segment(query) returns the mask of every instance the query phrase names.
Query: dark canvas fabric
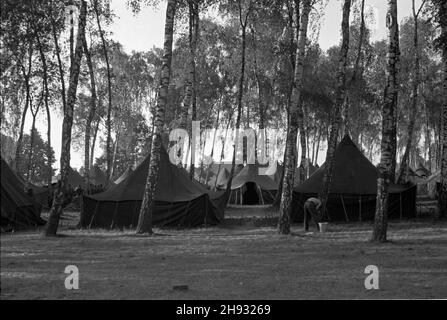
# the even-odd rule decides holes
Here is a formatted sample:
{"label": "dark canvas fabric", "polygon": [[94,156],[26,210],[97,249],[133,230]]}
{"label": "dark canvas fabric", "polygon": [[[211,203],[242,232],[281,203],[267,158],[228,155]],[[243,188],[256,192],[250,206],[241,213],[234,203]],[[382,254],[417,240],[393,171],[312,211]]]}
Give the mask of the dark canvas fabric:
{"label": "dark canvas fabric", "polygon": [[[32,183],[28,183],[28,188],[31,189],[32,193],[31,197],[39,204],[44,208],[49,208],[51,205],[51,189],[48,188],[48,186],[38,186]],[[13,172],[21,185],[21,190],[26,190],[26,186],[27,184],[24,178],[23,179],[20,175]]]}
{"label": "dark canvas fabric", "polygon": [[106,186],[108,183],[108,179],[105,173],[101,171],[100,167],[94,166],[90,169],[89,180],[91,184],[99,186],[99,185]]}
{"label": "dark canvas fabric", "polygon": [[[177,167],[171,163],[165,150],[162,150],[159,172],[159,178],[155,195],[156,205],[155,212],[153,217],[154,225],[174,227],[193,227],[203,225],[215,225],[223,218],[226,201],[226,192],[212,192],[196,181],[191,181],[186,171]],[[83,197],[83,209],[81,215],[81,226],[86,227],[100,227],[104,228],[117,227],[135,227],[138,217],[147,177],[149,165],[149,156],[126,178],[120,183],[111,187],[103,193]]]}
{"label": "dark canvas fabric", "polygon": [[45,224],[44,220],[40,218],[41,210],[41,206],[33,199],[24,192],[22,184],[14,173],[5,161],[1,158],[1,226],[6,227],[8,226],[14,229],[24,229],[39,226]]}
{"label": "dark canvas fabric", "polygon": [[[259,174],[259,170],[262,166],[255,164],[248,164],[235,176],[232,182],[229,203],[232,204],[250,204],[269,204],[273,203],[278,187],[278,183],[273,180],[274,173],[266,171],[267,175],[263,175]],[[255,198],[254,202],[248,200],[247,198]],[[254,193],[248,197],[247,192]]]}
{"label": "dark canvas fabric", "polygon": [[78,187],[78,186],[85,187],[85,185],[83,177],[75,170],[70,167],[69,169],[68,180],[68,185],[72,188],[74,189]]}
{"label": "dark canvas fabric", "polygon": [[208,183],[209,186],[213,188],[215,187],[218,189],[225,189],[227,185],[228,181],[230,177],[230,172],[225,167],[221,167],[220,171],[217,176],[215,174],[210,180]]}
{"label": "dark canvas fabric", "polygon": [[[373,219],[374,217],[377,189],[377,184],[378,170],[362,153],[350,138],[349,136],[345,136],[335,150],[333,173],[326,215],[333,221],[353,221]],[[392,184],[390,187],[390,197],[389,218],[408,217],[414,217],[416,214],[416,186],[412,184],[402,185],[396,185]],[[292,219],[297,222],[303,220],[303,207],[304,203],[308,198],[317,196],[321,190],[325,165],[323,164],[312,176],[294,189]]]}
{"label": "dark canvas fabric", "polygon": [[127,168],[121,176],[114,181],[114,184],[118,184],[120,183],[129,177],[133,172],[132,168]]}
{"label": "dark canvas fabric", "polygon": [[[328,200],[326,218],[330,221],[365,221],[374,219],[376,202],[376,194],[363,194],[337,194],[331,193]],[[389,208],[388,217],[391,219],[406,218],[412,218],[416,216],[416,196],[417,190],[416,185],[408,185],[398,189],[391,190],[389,197]],[[310,198],[318,196],[318,193],[298,193],[294,192],[292,205],[293,209],[292,214],[292,222],[303,222],[303,209],[305,201]]]}

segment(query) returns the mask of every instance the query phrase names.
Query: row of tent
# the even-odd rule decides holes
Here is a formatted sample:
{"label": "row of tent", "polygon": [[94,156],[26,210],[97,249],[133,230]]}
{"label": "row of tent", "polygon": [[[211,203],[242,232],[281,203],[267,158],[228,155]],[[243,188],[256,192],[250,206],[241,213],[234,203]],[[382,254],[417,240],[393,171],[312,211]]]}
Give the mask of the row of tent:
{"label": "row of tent", "polygon": [[[172,164],[167,153],[163,149],[161,157],[158,185],[155,196],[156,206],[153,224],[161,226],[192,227],[202,225],[215,225],[224,217],[223,213],[227,204],[261,204],[272,203],[278,190],[278,184],[281,174],[281,169],[270,175],[260,175],[258,169],[263,166],[249,164],[243,167],[238,167],[229,192],[225,191],[212,191],[195,180],[190,180],[186,171]],[[376,167],[366,158],[349,137],[345,136],[338,146],[335,153],[333,174],[328,206],[327,219],[331,221],[355,221],[370,220],[374,218],[378,171]],[[146,181],[149,159],[147,158],[133,171],[129,170],[123,179],[103,193],[84,196],[81,217],[82,227],[123,228],[136,226]],[[391,184],[390,188],[389,213],[390,218],[405,218],[416,217],[416,186],[412,184],[402,185]],[[321,190],[324,172],[324,165],[319,168],[304,182],[294,188],[292,220],[299,223],[303,218],[303,204],[309,197],[316,196]],[[224,190],[230,176],[226,165],[220,165],[220,170],[214,171],[215,180],[211,179],[208,183]]]}
{"label": "row of tent", "polygon": [[[227,204],[271,203],[275,197],[281,177],[281,169],[269,175],[259,175],[259,165],[248,165],[239,168],[233,179],[230,191],[222,190],[213,191],[196,180],[190,180],[187,171],[172,164],[166,151],[162,148],[159,172],[159,178],[155,195],[155,212],[153,218],[154,225],[162,227],[194,227],[204,225],[217,225],[224,217],[224,211]],[[332,221],[356,221],[373,219],[376,195],[378,170],[362,153],[347,135],[338,146],[335,153],[333,174],[328,206],[327,218]],[[145,186],[148,171],[149,157],[144,160],[135,170],[127,169],[120,178],[104,192],[93,195],[84,195],[81,210],[80,226],[86,228],[131,228],[136,226]],[[390,190],[390,206],[389,214],[391,218],[415,217],[416,185],[407,185],[391,185]],[[324,165],[319,168],[304,182],[294,188],[292,220],[298,222],[302,220],[303,214],[302,210],[304,201],[320,192],[324,171]],[[214,184],[224,188],[229,177],[229,169],[224,167],[224,170],[214,172],[215,178]],[[4,178],[2,160],[2,194],[8,187],[3,188]],[[2,225],[4,215],[2,206]],[[12,215],[5,212],[5,217]]]}

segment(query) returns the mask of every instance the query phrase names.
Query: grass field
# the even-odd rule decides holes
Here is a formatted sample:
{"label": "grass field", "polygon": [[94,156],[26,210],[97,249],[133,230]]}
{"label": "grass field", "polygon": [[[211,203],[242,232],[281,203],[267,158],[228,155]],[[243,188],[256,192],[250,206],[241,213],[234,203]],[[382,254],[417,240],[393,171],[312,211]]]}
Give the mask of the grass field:
{"label": "grass field", "polygon": [[[391,222],[389,228],[389,242],[381,245],[369,243],[372,227],[371,223],[331,225],[329,232],[305,234],[300,226],[294,226],[292,236],[278,236],[272,218],[264,218],[270,214],[264,207],[248,208],[229,208],[228,213],[229,219],[218,227],[189,230],[157,230],[157,235],[150,237],[135,236],[132,231],[77,230],[74,226],[77,217],[77,213],[68,213],[63,221],[59,237],[48,239],[42,237],[39,232],[27,232],[1,235],[1,299],[297,299],[320,298],[330,299],[399,298],[447,298],[447,222],[417,221]],[[366,290],[364,286],[364,268],[369,265],[376,265],[379,269],[379,290]],[[79,269],[79,290],[66,290],[64,286],[65,275],[64,270],[67,265],[76,265]],[[172,288],[179,285],[187,285],[189,290],[177,291]]]}

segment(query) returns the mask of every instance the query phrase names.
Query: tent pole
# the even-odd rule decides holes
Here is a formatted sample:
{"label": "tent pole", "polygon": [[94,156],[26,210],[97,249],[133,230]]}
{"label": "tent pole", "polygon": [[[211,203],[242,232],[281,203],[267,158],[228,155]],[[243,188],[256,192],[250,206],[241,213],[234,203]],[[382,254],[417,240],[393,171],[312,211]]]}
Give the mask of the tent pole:
{"label": "tent pole", "polygon": [[259,186],[258,184],[258,192],[259,192],[262,205],[266,204],[265,203],[265,200],[264,202],[262,191],[260,187]]}
{"label": "tent pole", "polygon": [[135,203],[134,207],[132,211],[132,215],[130,228],[133,229],[134,224],[133,224],[136,208],[138,204],[138,201],[135,201]]}
{"label": "tent pole", "polygon": [[362,219],[362,204],[361,195],[359,195],[359,220],[361,223]]}
{"label": "tent pole", "polygon": [[116,215],[117,211],[118,203],[115,203],[115,207],[113,215],[111,224],[110,229],[113,229],[114,223],[114,222]]}
{"label": "tent pole", "polygon": [[342,194],[340,194],[340,196],[343,207],[345,215],[346,221],[349,222],[348,216],[346,210]]}
{"label": "tent pole", "polygon": [[402,193],[399,193],[400,207],[400,219],[401,221],[403,217],[402,210]]}
{"label": "tent pole", "polygon": [[100,201],[97,201],[95,207],[94,213],[92,217],[91,221],[89,225],[89,229],[91,229],[91,226],[93,222],[94,218],[96,215],[99,202]]}
{"label": "tent pole", "polygon": [[230,190],[228,201],[227,205],[229,205],[231,202],[231,198],[234,193],[233,190]]}
{"label": "tent pole", "polygon": [[258,185],[260,196],[261,194],[262,204],[263,205],[265,205],[265,202],[263,196],[262,190]]}

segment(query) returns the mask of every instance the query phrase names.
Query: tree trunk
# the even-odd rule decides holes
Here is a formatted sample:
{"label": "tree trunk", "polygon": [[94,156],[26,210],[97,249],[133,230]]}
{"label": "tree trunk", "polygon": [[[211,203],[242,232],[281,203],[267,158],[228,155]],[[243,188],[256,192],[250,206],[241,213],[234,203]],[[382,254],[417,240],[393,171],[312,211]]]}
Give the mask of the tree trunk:
{"label": "tree trunk", "polygon": [[84,36],[85,30],[87,10],[87,4],[85,0],[82,0],[78,26],[78,30],[72,72],[71,71],[67,100],[67,105],[64,111],[64,116],[62,132],[62,142],[60,166],[61,177],[56,190],[54,199],[45,233],[46,236],[55,236],[58,228],[59,222],[63,209],[63,204],[67,187],[70,164],[70,157],[71,137],[73,120],[74,104],[75,106],[77,88],[80,70],[80,66],[82,57],[82,37]]}
{"label": "tree trunk", "polygon": [[[211,170],[211,165],[214,161],[213,159],[214,153],[214,149],[217,133],[219,127],[220,113],[220,109],[222,108],[218,108],[217,113],[216,124],[215,122],[213,137],[210,156],[211,160],[210,164],[208,165],[206,174],[205,179],[205,184],[207,184],[209,179],[209,175]],[[216,183],[217,181],[217,176],[216,178]]]}
{"label": "tree trunk", "polygon": [[326,162],[324,172],[322,191],[319,196],[322,202],[322,215],[324,216],[326,212],[326,207],[329,194],[332,177],[333,163],[341,119],[340,110],[345,101],[346,93],[346,79],[347,55],[349,48],[349,18],[350,14],[351,0],[345,0],[343,8],[342,31],[342,43],[340,53],[339,63],[337,73],[337,80],[336,99],[332,114],[332,123],[328,141],[328,147],[326,157]]}
{"label": "tree trunk", "polygon": [[364,11],[365,5],[365,0],[361,0],[361,13],[360,11],[361,19],[359,41],[357,49],[357,53],[355,62],[354,69],[351,79],[350,84],[355,83],[357,79],[357,76],[361,58],[362,58],[362,50],[365,31],[366,28],[365,23]]}
{"label": "tree trunk", "polygon": [[288,128],[286,148],[287,153],[285,158],[284,175],[280,207],[278,228],[278,232],[282,234],[290,234],[290,217],[292,197],[293,183],[295,173],[296,151],[297,137],[299,121],[299,113],[302,108],[302,96],[305,49],[307,38],[307,33],[309,17],[309,13],[311,8],[311,0],[304,0],[303,3],[301,19],[295,19],[300,22],[298,46],[297,47],[293,87],[291,100],[289,108],[290,112],[290,118]]}
{"label": "tree trunk", "polygon": [[236,136],[233,151],[232,165],[230,173],[230,177],[227,184],[227,192],[231,190],[231,186],[235,170],[236,160],[236,153],[239,143],[239,138],[241,119],[244,88],[245,73],[246,53],[246,32],[247,24],[249,17],[251,13],[252,5],[252,0],[250,0],[248,6],[247,12],[243,15],[241,2],[238,2],[239,18],[241,29],[241,71],[238,84],[237,103],[236,130]]}
{"label": "tree trunk", "polygon": [[231,123],[232,123],[233,113],[233,111],[230,115],[229,113],[227,125],[226,127],[224,139],[222,141],[222,147],[219,164],[217,174],[214,185],[214,189],[217,189],[217,177],[219,176],[221,169],[222,164],[225,154],[225,146],[228,135],[229,128]]}
{"label": "tree trunk", "polygon": [[112,95],[111,72],[106,41],[101,25],[100,21],[100,17],[98,7],[98,0],[94,0],[93,5],[96,17],[97,24],[100,36],[105,59],[107,72],[108,92],[108,102],[107,115],[106,126],[107,130],[106,147],[107,176],[109,180],[111,179],[112,153],[111,146],[112,140],[111,136],[112,126],[111,122],[112,104]]}
{"label": "tree trunk", "polygon": [[194,27],[195,29],[195,4],[198,0],[188,0],[189,14],[189,67],[188,74],[186,82],[185,90],[185,94],[182,101],[181,114],[181,120],[180,127],[184,129],[188,129],[188,117],[190,108],[192,104],[193,88],[196,61],[195,60],[195,45],[196,41],[194,40],[195,36]]}
{"label": "tree trunk", "polygon": [[[361,0],[361,9],[360,13],[361,19],[359,40],[354,68],[352,76],[349,83],[349,89],[355,89],[351,87],[356,84],[359,67],[362,56],[362,50],[364,38],[365,30],[366,29],[365,24],[364,10],[365,6],[365,0]],[[343,105],[343,119],[342,128],[341,132],[343,136],[351,131],[349,114],[351,105],[351,100],[347,94],[345,98],[345,102]]]}
{"label": "tree trunk", "polygon": [[56,30],[56,25],[51,10],[50,14],[52,29],[53,40],[55,45],[55,52],[57,59],[58,62],[59,76],[61,84],[61,98],[64,112],[65,112],[66,104],[66,91],[65,86],[64,71],[62,61],[60,55],[60,50],[58,42],[58,38]]}
{"label": "tree trunk", "polygon": [[[32,103],[31,99],[30,102],[30,110],[32,114],[32,124],[30,134],[30,142],[28,159],[26,180],[27,184],[26,187],[28,188],[30,183],[31,183],[33,155],[34,142],[35,138],[36,122],[36,118],[42,101],[40,100],[37,104],[35,110],[33,110]],[[42,92],[43,96],[44,92]]]}
{"label": "tree trunk", "polygon": [[[111,178],[113,178],[114,171],[116,159],[116,156],[118,151],[119,133],[120,132],[117,132],[115,142],[112,144],[114,145],[113,150],[112,163]],[[110,179],[111,181],[113,180],[111,179]]]}
{"label": "tree trunk", "polygon": [[71,74],[73,71],[74,53],[74,22],[72,19],[70,22],[70,32],[69,41],[70,49],[69,47],[70,53],[70,70],[69,68],[70,77],[71,79]]}
{"label": "tree trunk", "polygon": [[[447,217],[447,46],[443,45],[442,50],[443,79],[443,92],[442,123],[442,140],[441,171],[441,185],[440,196],[438,197],[438,201],[439,217]],[[439,8],[439,13],[441,24],[441,38],[445,41],[447,38],[447,3],[442,1],[438,4]]]}
{"label": "tree trunk", "polygon": [[[290,35],[289,42],[289,47],[290,49],[288,53],[290,64],[290,69],[291,75],[295,75],[296,54],[296,50],[294,50],[294,45],[298,43],[300,23],[300,0],[287,0],[288,14],[288,23],[284,31]],[[279,209],[280,207],[284,180],[285,174],[285,168],[282,172],[279,184],[278,189],[273,206],[274,207]],[[293,81],[291,81],[287,99],[286,114],[287,112],[287,128],[289,128],[290,118],[290,108],[292,96],[294,85]],[[286,143],[283,160],[283,167],[285,166],[287,155],[287,143]],[[294,21],[295,23],[295,30],[294,27]]]}
{"label": "tree trunk", "polygon": [[167,4],[165,25],[164,46],[164,51],[162,61],[162,66],[158,98],[154,118],[154,130],[151,143],[150,159],[147,179],[136,232],[139,234],[152,234],[152,219],[155,206],[155,192],[158,180],[160,158],[160,154],[162,146],[162,141],[161,136],[163,131],[166,107],[170,80],[170,76],[172,56],[173,33],[176,7],[176,0],[168,0]]}
{"label": "tree trunk", "polygon": [[[303,183],[306,178],[307,164],[306,152],[308,152],[308,134],[306,134],[305,124],[304,117],[304,105],[301,101],[298,111],[297,116],[298,114],[298,123],[300,139],[301,153],[301,159],[299,169],[299,181]],[[301,98],[302,100],[302,95]],[[296,167],[296,162],[295,165]]]}
{"label": "tree trunk", "polygon": [[52,178],[52,161],[51,134],[51,114],[49,106],[49,94],[50,96],[48,85],[48,70],[45,56],[37,29],[36,30],[36,37],[38,45],[41,60],[42,64],[44,92],[44,100],[47,118],[47,151],[46,149],[48,165],[47,186],[51,186]]}
{"label": "tree trunk", "polygon": [[90,107],[89,113],[86,122],[85,132],[84,147],[84,180],[87,191],[89,194],[89,189],[90,183],[89,179],[90,165],[90,147],[91,131],[91,127],[96,111],[96,101],[97,97],[96,92],[96,83],[95,79],[93,66],[85,35],[84,35],[82,39],[84,53],[85,55],[89,73],[91,90]]}
{"label": "tree trunk", "polygon": [[[317,127],[315,127],[315,128],[312,141],[311,161],[312,165],[315,161],[315,150],[317,138],[319,132]],[[310,149],[310,146],[309,147]]]}
{"label": "tree trunk", "polygon": [[387,238],[388,196],[389,185],[392,181],[392,158],[395,153],[393,149],[393,135],[395,135],[394,127],[394,115],[397,101],[398,89],[398,76],[399,44],[398,46],[399,37],[396,0],[388,0],[388,6],[387,19],[388,41],[387,63],[386,74],[386,85],[384,99],[384,104],[382,110],[382,127],[381,158],[379,168],[379,174],[377,184],[378,187],[377,194],[374,231],[373,232],[372,241],[377,242],[385,242]]}
{"label": "tree trunk", "polygon": [[414,72],[413,76],[411,104],[409,114],[410,119],[407,131],[408,138],[403,156],[401,160],[397,182],[401,184],[408,181],[409,167],[409,156],[413,146],[412,144],[416,120],[418,113],[418,94],[420,78],[420,60],[418,38],[418,17],[423,5],[423,3],[420,8],[416,13],[415,4],[415,0],[412,0],[412,8],[414,24],[413,47],[414,53]]}
{"label": "tree trunk", "polygon": [[318,158],[320,146],[320,142],[322,138],[322,132],[323,130],[320,126],[318,137],[317,143],[316,147],[315,160],[313,164],[316,165],[317,165],[318,161]]}
{"label": "tree trunk", "polygon": [[[196,121],[197,115],[197,83],[196,60],[196,54],[197,46],[199,35],[199,4],[198,0],[192,0],[193,10],[193,36],[191,46],[191,57],[192,55],[191,61],[193,69],[192,88],[192,121]],[[193,180],[194,178],[195,164],[191,156],[190,171],[190,179]]]}
{"label": "tree trunk", "polygon": [[99,129],[100,119],[98,119],[96,123],[95,130],[94,130],[92,143],[90,151],[90,159],[89,163],[90,167],[94,164],[94,154],[96,143],[97,136]]}
{"label": "tree trunk", "polygon": [[30,88],[30,81],[32,65],[32,59],[33,45],[31,40],[29,45],[28,56],[28,70],[26,71],[24,65],[20,62],[22,72],[25,84],[26,90],[26,96],[25,105],[22,113],[20,129],[19,136],[16,146],[15,157],[15,170],[19,173],[20,168],[21,152],[23,139],[24,127],[26,119],[26,116],[31,98],[30,93],[31,95]]}

